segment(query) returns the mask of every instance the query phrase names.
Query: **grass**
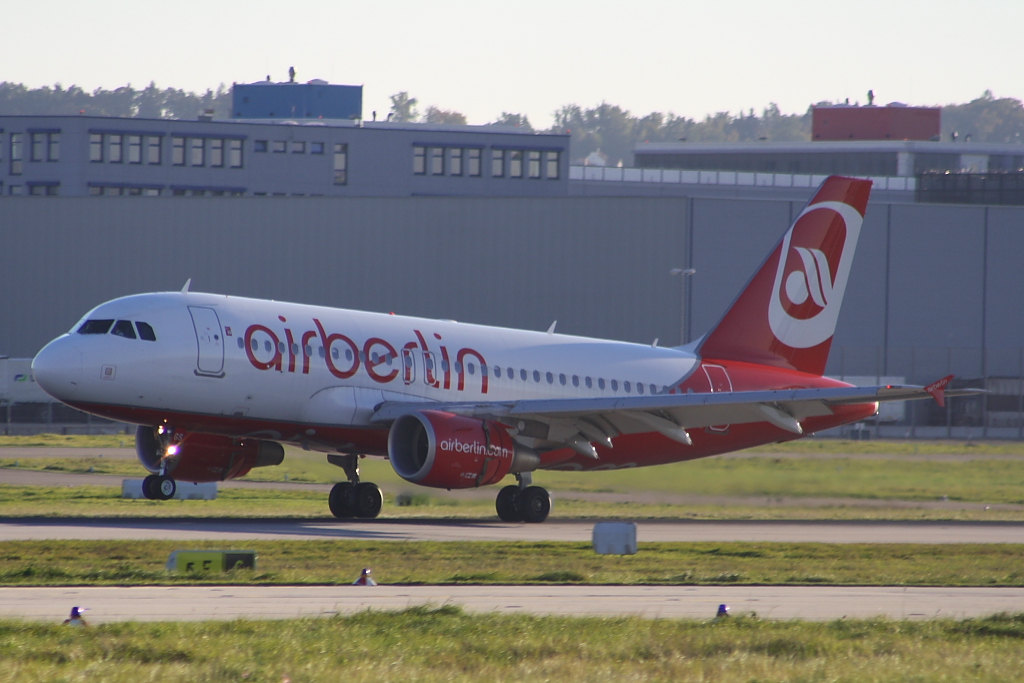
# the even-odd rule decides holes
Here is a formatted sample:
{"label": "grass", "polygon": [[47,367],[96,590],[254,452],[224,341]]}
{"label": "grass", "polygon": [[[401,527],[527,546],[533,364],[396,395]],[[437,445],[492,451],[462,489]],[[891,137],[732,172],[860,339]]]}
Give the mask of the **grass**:
{"label": "grass", "polygon": [[165,680],[287,682],[342,680],[353,683],[388,681],[586,681],[714,681],[718,683],[802,681],[1015,681],[1024,669],[1024,615],[999,615],[976,619],[915,622],[880,620],[840,620],[824,624],[768,621],[751,616],[714,621],[547,617],[467,613],[454,605],[311,619],[185,623],[116,623],[82,629],[0,620],[0,682],[102,680],[111,683]]}
{"label": "grass", "polygon": [[[223,488],[214,501],[154,501],[121,499],[120,487],[102,486],[47,487],[0,484],[0,519],[39,518],[67,519],[132,518],[172,519],[239,518],[331,520],[326,503],[327,494],[319,491]],[[551,520],[746,520],[971,521],[1024,521],[1024,509],[935,509],[886,507],[854,507],[839,503],[829,506],[771,506],[752,499],[749,504],[669,504],[592,501],[561,497],[556,489]],[[411,505],[397,505],[397,494],[386,494],[381,519],[428,519],[497,520],[492,498],[430,495],[437,492],[422,490],[408,497]]]}
{"label": "grass", "polygon": [[[718,542],[644,543],[633,557],[596,555],[589,543],[529,542],[410,542],[345,540],[219,541],[120,540],[116,541],[7,541],[0,549],[0,585],[41,586],[219,584],[350,584],[364,567],[372,567],[374,578],[383,584],[464,584],[509,585],[524,584],[687,585],[710,584],[809,585],[1024,586],[1024,544],[855,544]],[[166,572],[165,564],[172,551],[191,549],[255,550],[258,555],[257,569],[210,575]]]}
{"label": "grass", "polygon": [[[781,457],[714,458],[627,470],[574,473],[549,471],[535,473],[535,481],[553,491],[602,492],[647,491],[670,494],[694,494],[708,496],[849,498],[871,500],[933,501],[938,500],[1003,504],[1024,504],[1024,462],[1013,459],[948,460]],[[146,474],[136,461],[106,458],[0,458],[0,469],[15,467],[56,472],[104,474],[137,478]],[[284,465],[253,470],[245,479],[251,481],[286,481],[302,483],[330,483],[345,479],[342,471],[319,458],[289,458]],[[361,463],[363,480],[399,486],[405,485],[386,461],[368,458]]]}

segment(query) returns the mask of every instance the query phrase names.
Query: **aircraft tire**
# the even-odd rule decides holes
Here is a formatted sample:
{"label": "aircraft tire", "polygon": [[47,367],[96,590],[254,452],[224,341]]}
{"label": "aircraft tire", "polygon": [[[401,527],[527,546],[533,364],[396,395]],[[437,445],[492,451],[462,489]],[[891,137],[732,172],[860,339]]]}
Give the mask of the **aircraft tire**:
{"label": "aircraft tire", "polygon": [[332,489],[329,496],[329,507],[332,514],[337,518],[343,519],[354,517],[353,494],[353,485],[349,482],[342,482],[336,484]]}
{"label": "aircraft tire", "polygon": [[158,475],[152,475],[152,474],[145,477],[142,482],[142,492],[144,497],[149,500],[153,500],[157,499],[155,485],[155,481]]}
{"label": "aircraft tire", "polygon": [[383,497],[380,488],[375,484],[367,482],[363,482],[355,486],[353,499],[355,515],[362,518],[376,518],[379,514],[382,508],[383,502]]}
{"label": "aircraft tire", "polygon": [[550,512],[552,505],[550,494],[546,489],[536,486],[530,486],[522,491],[519,498],[519,508],[524,521],[528,523],[540,523],[546,520]]}
{"label": "aircraft tire", "polygon": [[165,475],[157,475],[151,485],[152,490],[155,494],[154,498],[160,500],[168,500],[174,497],[176,490],[176,483],[173,478]]}
{"label": "aircraft tire", "polygon": [[515,485],[510,485],[501,489],[497,495],[495,504],[497,513],[499,517],[502,521],[511,523],[524,521],[519,506],[520,488]]}

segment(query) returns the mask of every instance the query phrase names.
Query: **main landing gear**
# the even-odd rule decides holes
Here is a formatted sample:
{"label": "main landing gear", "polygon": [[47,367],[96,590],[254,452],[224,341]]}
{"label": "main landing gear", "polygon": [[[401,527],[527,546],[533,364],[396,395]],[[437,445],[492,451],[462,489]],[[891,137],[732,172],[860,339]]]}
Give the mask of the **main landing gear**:
{"label": "main landing gear", "polygon": [[164,474],[151,474],[143,479],[142,486],[142,491],[145,498],[152,500],[168,500],[174,497],[176,490],[176,483],[173,478]]}
{"label": "main landing gear", "polygon": [[336,484],[331,490],[328,501],[331,512],[336,518],[376,518],[380,513],[383,503],[383,497],[378,485],[367,482],[359,482],[358,454],[328,455],[328,461],[344,470],[349,481]]}
{"label": "main landing gear", "polygon": [[500,490],[496,499],[496,508],[499,518],[506,522],[516,522],[539,523],[546,520],[551,510],[552,504],[551,496],[547,490],[538,486],[532,486],[532,475],[528,473],[515,474],[519,485],[509,485]]}

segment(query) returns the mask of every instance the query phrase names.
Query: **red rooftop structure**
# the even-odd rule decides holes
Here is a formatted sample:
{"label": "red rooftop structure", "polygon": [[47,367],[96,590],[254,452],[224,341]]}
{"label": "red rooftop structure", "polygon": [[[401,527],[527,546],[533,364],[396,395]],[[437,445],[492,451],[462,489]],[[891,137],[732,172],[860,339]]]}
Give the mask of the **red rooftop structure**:
{"label": "red rooftop structure", "polygon": [[839,105],[826,107],[814,107],[812,111],[812,141],[869,140],[938,140],[940,133],[940,119],[941,109],[936,107],[912,107],[894,103],[884,107]]}

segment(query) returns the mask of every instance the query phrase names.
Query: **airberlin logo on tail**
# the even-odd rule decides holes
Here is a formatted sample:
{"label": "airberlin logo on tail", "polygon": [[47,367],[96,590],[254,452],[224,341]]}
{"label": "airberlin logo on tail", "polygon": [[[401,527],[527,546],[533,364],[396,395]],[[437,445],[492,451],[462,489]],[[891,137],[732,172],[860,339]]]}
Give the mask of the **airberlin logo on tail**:
{"label": "airberlin logo on tail", "polygon": [[859,212],[848,204],[832,201],[809,205],[801,214],[783,240],[768,312],[769,326],[779,341],[793,348],[810,348],[821,344],[833,335],[838,317],[863,219]]}

